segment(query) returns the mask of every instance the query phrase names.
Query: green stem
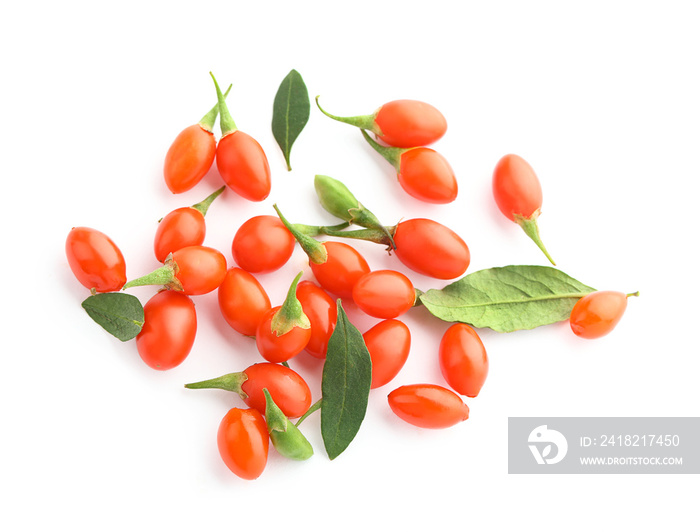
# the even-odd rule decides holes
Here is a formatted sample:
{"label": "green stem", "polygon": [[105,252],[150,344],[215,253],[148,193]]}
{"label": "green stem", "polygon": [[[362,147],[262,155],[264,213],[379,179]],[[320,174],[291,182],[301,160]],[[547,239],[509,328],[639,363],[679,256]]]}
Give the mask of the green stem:
{"label": "green stem", "polygon": [[330,236],[342,238],[347,238],[363,240],[385,245],[391,249],[395,249],[395,245],[393,243],[393,236],[391,239],[388,235],[392,235],[395,229],[394,227],[386,228],[386,231],[379,229],[364,229],[345,231],[337,231],[330,227],[325,227],[321,226],[320,229],[321,233]]}
{"label": "green stem", "polygon": [[342,117],[331,114],[326,111],[320,106],[319,101],[320,96],[315,96],[316,103],[320,111],[325,115],[334,120],[351,125],[352,125],[361,129],[367,129],[376,134],[381,135],[381,131],[375,121],[376,117],[376,113],[368,115],[361,115],[349,117]]}
{"label": "green stem", "polygon": [[366,141],[383,157],[390,163],[392,164],[397,172],[401,172],[401,157],[407,149],[381,145],[369,136],[369,135],[363,128],[361,131]]}
{"label": "green stem", "polygon": [[215,378],[193,383],[185,384],[185,388],[192,389],[222,389],[228,391],[234,392],[240,395],[242,399],[246,399],[248,396],[242,389],[242,385],[248,378],[245,372],[237,372],[220,376]]}
{"label": "green stem", "polygon": [[163,265],[150,273],[128,282],[123,286],[122,290],[139,286],[162,285],[169,289],[183,291],[182,283],[177,279],[176,275],[179,269],[177,265],[172,258],[172,253],[166,259]]}
{"label": "green stem", "polygon": [[637,292],[626,294],[627,298],[632,297],[639,297],[640,293],[639,291],[635,291]]}
{"label": "green stem", "polygon": [[[292,224],[295,230],[306,235],[310,237],[317,237],[325,234],[322,230],[323,226],[317,226],[302,224]],[[344,222],[334,226],[329,226],[328,229],[333,230],[339,231],[346,228],[350,226],[350,222]]]}
{"label": "green stem", "polygon": [[284,302],[281,307],[274,315],[271,322],[272,332],[279,337],[289,332],[295,327],[306,329],[310,328],[310,323],[309,319],[304,312],[301,304],[296,296],[296,290],[298,283],[304,272],[300,272],[293,281],[289,289]]}
{"label": "green stem", "polygon": [[296,229],[295,225],[291,224],[282,214],[276,204],[272,204],[278,216],[283,223],[290,231],[309,258],[310,261],[316,264],[322,264],[326,262],[328,257],[327,252],[324,245],[313,238]]}
{"label": "green stem", "polygon": [[[217,117],[219,113],[219,106],[218,102],[199,122],[200,127],[211,133],[213,132],[213,127]],[[232,83],[228,88],[224,94],[224,98],[226,98],[232,87]]]}
{"label": "green stem", "polygon": [[322,398],[313,403],[309,408],[297,421],[295,425],[298,427],[305,419],[313,413],[321,408],[322,404]]}
{"label": "green stem", "polygon": [[219,112],[221,116],[220,120],[221,132],[223,137],[236,131],[237,129],[236,125],[226,105],[224,96],[221,91],[217,81],[212,72],[209,73],[212,78],[216,88]]}
{"label": "green stem", "polygon": [[215,191],[202,201],[196,204],[192,205],[192,207],[200,212],[205,217],[208,209],[213,201],[223,192],[226,187],[222,185],[222,187]]}
{"label": "green stem", "polygon": [[532,217],[527,218],[517,214],[515,216],[515,220],[521,227],[524,231],[536,244],[545,255],[552,265],[556,265],[556,264],[545,247],[540,237],[537,221],[537,217],[539,216],[539,210],[538,210],[530,216]]}

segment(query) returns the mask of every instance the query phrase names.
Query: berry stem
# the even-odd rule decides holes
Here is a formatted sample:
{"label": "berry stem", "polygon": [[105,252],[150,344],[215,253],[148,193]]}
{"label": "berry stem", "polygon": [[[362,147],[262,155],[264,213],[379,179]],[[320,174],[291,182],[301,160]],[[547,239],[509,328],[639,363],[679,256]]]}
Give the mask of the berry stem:
{"label": "berry stem", "polygon": [[217,81],[212,72],[209,73],[214,82],[217,94],[220,117],[220,122],[222,138],[236,131],[237,129],[236,125],[226,105],[224,96],[221,91]]}
{"label": "berry stem", "polygon": [[349,117],[342,117],[331,114],[324,110],[319,103],[320,96],[316,96],[315,101],[320,111],[325,115],[334,120],[354,126],[363,129],[367,129],[376,134],[381,134],[381,131],[375,121],[376,113],[368,115],[361,115]]}
{"label": "berry stem", "polygon": [[528,218],[518,214],[514,215],[515,220],[521,227],[524,231],[536,244],[545,255],[552,265],[557,265],[545,247],[539,235],[539,230],[537,222],[537,218],[540,214],[539,209]]}
{"label": "berry stem", "polygon": [[316,411],[321,409],[322,405],[322,398],[318,399],[315,403],[311,405],[307,411],[298,419],[295,425],[298,427],[306,418]]}
{"label": "berry stem", "polygon": [[242,389],[242,385],[248,378],[245,372],[237,372],[220,376],[215,378],[193,383],[185,384],[185,388],[192,389],[222,389],[228,391],[234,392],[240,395],[242,399],[246,399],[248,396]]}
{"label": "berry stem", "polygon": [[[219,113],[219,106],[218,102],[199,122],[200,127],[209,132],[212,133],[214,124]],[[224,98],[226,98],[232,87],[232,83],[228,88],[224,94]]]}
{"label": "berry stem", "polygon": [[383,157],[390,163],[392,164],[397,172],[401,172],[401,157],[407,149],[381,145],[376,141],[370,137],[366,130],[362,129],[361,132],[367,142]]}
{"label": "berry stem", "polygon": [[316,264],[322,264],[326,262],[328,257],[325,246],[310,236],[299,230],[284,217],[276,204],[272,204],[278,216],[283,223],[292,234],[309,258],[310,261]]}
{"label": "berry stem", "polygon": [[182,284],[176,276],[179,270],[170,253],[162,266],[143,276],[128,282],[123,286],[122,290],[139,286],[162,285],[169,289],[181,291],[183,290]]}
{"label": "berry stem", "polygon": [[206,198],[200,202],[196,204],[192,205],[192,207],[200,212],[205,217],[209,207],[214,200],[223,192],[226,187],[223,186],[211,194]]}
{"label": "berry stem", "polygon": [[296,290],[298,283],[304,272],[299,272],[291,284],[284,302],[281,307],[274,315],[271,322],[271,329],[278,337],[283,335],[290,331],[295,327],[306,329],[310,328],[310,321],[304,312],[301,304],[296,295]]}

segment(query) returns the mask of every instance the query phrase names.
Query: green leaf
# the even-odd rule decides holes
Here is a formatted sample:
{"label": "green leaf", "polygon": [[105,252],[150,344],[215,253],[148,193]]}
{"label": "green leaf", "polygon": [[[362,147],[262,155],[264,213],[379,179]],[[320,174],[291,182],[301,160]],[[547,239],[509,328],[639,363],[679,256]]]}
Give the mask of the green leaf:
{"label": "green leaf", "polygon": [[307,123],[310,115],[310,101],[306,86],[300,74],[294,68],[283,80],[274,99],[272,125],[272,132],[284,155],[288,170],[291,170],[290,159],[290,153],[293,144]]}
{"label": "green leaf", "polygon": [[350,323],[339,298],[337,302],[338,315],[336,327],[328,343],[327,356],[324,364],[322,378],[321,431],[328,457],[332,460],[345,450],[358,432],[366,412],[372,377],[371,359],[362,335],[356,327]]}
{"label": "green leaf", "polygon": [[144,314],[143,307],[137,297],[129,294],[116,292],[114,293],[103,293],[92,295],[82,302],[82,306],[91,318],[111,334],[123,342],[133,339],[140,332],[144,322]]}
{"label": "green leaf", "polygon": [[568,319],[574,305],[581,297],[596,290],[583,284],[557,269],[545,266],[513,265],[482,270],[469,274],[440,290],[432,289],[420,295],[420,300],[431,313],[442,320],[453,322],[464,322],[477,327],[487,327],[499,332],[510,332],[523,329],[530,329]]}

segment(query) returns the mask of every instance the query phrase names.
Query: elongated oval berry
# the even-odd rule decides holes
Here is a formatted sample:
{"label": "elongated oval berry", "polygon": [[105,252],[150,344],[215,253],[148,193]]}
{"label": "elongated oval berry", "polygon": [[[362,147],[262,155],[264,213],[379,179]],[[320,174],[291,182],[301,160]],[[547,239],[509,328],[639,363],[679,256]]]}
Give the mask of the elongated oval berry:
{"label": "elongated oval berry", "polygon": [[365,130],[361,131],[367,142],[395,168],[399,183],[406,192],[419,200],[431,203],[443,204],[452,202],[456,199],[458,192],[458,184],[454,172],[448,162],[441,154],[430,148],[423,147],[407,148],[399,148],[388,146],[382,146],[370,137]]}
{"label": "elongated oval berry", "polygon": [[320,110],[330,118],[371,131],[384,142],[392,146],[407,148],[431,144],[441,138],[446,133],[447,125],[445,117],[438,109],[427,103],[415,100],[405,99],[390,101],[383,105],[372,114],[349,117],[339,117],[328,113],[321,108],[317,96],[316,101]]}
{"label": "elongated oval berry", "polygon": [[540,238],[537,220],[541,212],[543,196],[541,186],[536,174],[527,161],[515,154],[509,154],[502,157],[498,162],[494,170],[492,181],[493,196],[499,209],[506,217],[518,224],[540,249],[552,264],[555,264]]}
{"label": "elongated oval berry", "polygon": [[322,287],[332,293],[345,298],[351,298],[354,285],[362,276],[370,271],[370,267],[362,255],[353,247],[343,242],[328,241],[322,243],[327,253],[327,260],[322,263],[316,263],[310,260],[309,265],[316,279]]}
{"label": "elongated oval berry", "polygon": [[447,428],[467,419],[469,415],[469,409],[459,396],[450,390],[441,386],[432,384],[413,384],[399,387],[388,395],[388,401],[391,409],[401,419],[416,426],[424,428]]}
{"label": "elongated oval berry", "polygon": [[126,284],[126,267],[124,258],[122,253],[115,243],[105,234],[95,229],[84,227],[75,227],[69,232],[65,245],[66,256],[70,267],[77,280],[85,287],[100,292],[110,292],[119,290]]}
{"label": "elongated oval berry", "polygon": [[247,336],[254,336],[258,325],[267,311],[271,309],[271,303],[268,295],[258,280],[251,274],[240,268],[234,267],[228,270],[218,289],[218,301],[220,310],[227,323],[236,331]]}
{"label": "elongated oval berry", "polygon": [[237,129],[236,125],[226,105],[224,97],[215,78],[211,75],[215,85],[219,104],[221,130],[222,136],[216,148],[216,163],[220,174],[226,185],[242,197],[251,201],[261,201],[268,197],[271,190],[271,175],[268,160],[262,147],[253,137]]}
{"label": "elongated oval berry", "polygon": [[412,283],[404,274],[393,270],[375,270],[364,275],[358,279],[353,288],[352,296],[354,301],[360,309],[371,316],[383,319],[396,318],[410,309],[415,304],[416,293]]}
{"label": "elongated oval berry", "polygon": [[217,443],[220,455],[227,467],[235,474],[243,479],[252,480],[258,478],[266,467],[269,449],[269,436],[266,424],[262,414],[256,409],[247,409],[233,408],[225,415],[220,424],[217,435]]}
{"label": "elongated oval berry", "polygon": [[304,313],[308,317],[311,327],[311,336],[305,350],[314,357],[322,359],[326,357],[328,342],[335,328],[337,320],[337,304],[324,290],[311,281],[302,281],[298,284],[296,293]]}
{"label": "elongated oval berry", "polygon": [[396,377],[404,365],[409,355],[411,343],[411,336],[409,328],[401,321],[394,319],[387,319],[376,324],[362,335],[370,355],[372,363],[372,389],[385,385]]}
{"label": "elongated oval berry", "polygon": [[197,327],[197,318],[194,304],[188,296],[180,292],[164,290],[154,295],[144,306],[144,324],[142,330],[136,337],[136,344],[138,352],[142,359],[149,367],[159,370],[167,370],[178,366],[187,358],[194,344]]}
{"label": "elongated oval berry", "polygon": [[638,292],[630,295],[615,291],[597,291],[589,294],[580,299],[573,307],[570,317],[570,325],[573,333],[582,338],[592,339],[599,338],[608,334],[615,328],[621,319],[627,307],[627,300],[629,296],[637,296]]}
{"label": "elongated oval berry", "polygon": [[286,416],[291,418],[299,417],[305,413],[311,405],[311,392],[305,380],[295,371],[280,364],[266,362],[251,365],[243,371],[231,373],[211,379],[184,385],[189,389],[221,389],[237,393],[249,407],[254,408],[264,414],[266,403],[263,390],[268,389],[276,403]]}
{"label": "elongated oval berry", "polygon": [[[177,194],[182,193],[194,187],[208,172],[214,161],[216,150],[216,140],[212,132],[213,126],[219,111],[218,103],[199,122],[188,127],[181,131],[170,146],[166,155],[163,170],[165,182],[170,191]],[[229,93],[230,85],[224,96]]]}
{"label": "elongated oval berry", "polygon": [[451,279],[461,276],[467,269],[470,263],[470,251],[463,239],[453,231],[440,223],[429,219],[417,218],[403,221],[396,225],[394,233],[395,251],[396,255],[403,264],[417,272],[438,279]]}
{"label": "elongated oval berry", "polygon": [[288,261],[294,251],[295,243],[294,237],[277,216],[259,215],[249,219],[240,226],[235,235],[232,244],[232,255],[237,264],[246,271],[253,273],[267,273],[278,270]]}
{"label": "elongated oval berry", "polygon": [[206,294],[218,288],[225,276],[227,267],[225,257],[218,250],[205,246],[194,245],[185,247],[174,252],[166,260],[164,265],[148,274],[128,282],[124,285],[124,289],[136,286],[155,285],[162,285],[169,289],[178,290],[188,295],[195,295]]}
{"label": "elongated oval berry", "polygon": [[441,340],[439,351],[439,363],[442,374],[450,387],[460,394],[475,398],[481,389],[487,377],[489,364],[485,348],[480,338],[474,329],[465,323],[456,323],[447,329]]}
{"label": "elongated oval berry", "polygon": [[205,216],[210,204],[223,192],[224,186],[213,193],[204,200],[192,206],[179,208],[172,211],[162,219],[159,223],[154,240],[154,251],[158,261],[164,262],[169,254],[179,249],[192,245],[201,245],[204,241],[206,234]]}
{"label": "elongated oval berry", "polygon": [[407,150],[401,155],[397,175],[400,186],[410,195],[422,201],[430,203],[443,204],[449,203],[455,200],[458,194],[458,183],[452,168],[444,156],[430,148],[419,147]]}
{"label": "elongated oval berry", "polygon": [[266,362],[252,365],[245,370],[247,378],[241,385],[241,389],[248,397],[244,400],[248,406],[258,409],[263,414],[265,410],[265,397],[262,389],[267,389],[271,395],[274,401],[288,418],[297,418],[304,414],[312,404],[312,396],[308,384],[297,372],[280,364]]}
{"label": "elongated oval berry", "polygon": [[247,200],[259,202],[267,198],[271,190],[271,174],[269,164],[265,152],[261,146],[254,138],[240,130],[236,130],[221,138],[216,149],[216,160],[217,168],[226,185],[239,195]]}
{"label": "elongated oval berry", "polygon": [[193,124],[179,133],[166,154],[164,166],[164,177],[166,185],[171,192],[178,194],[191,189],[206,175],[214,161],[216,150],[216,140],[212,132],[204,128],[199,124]]}

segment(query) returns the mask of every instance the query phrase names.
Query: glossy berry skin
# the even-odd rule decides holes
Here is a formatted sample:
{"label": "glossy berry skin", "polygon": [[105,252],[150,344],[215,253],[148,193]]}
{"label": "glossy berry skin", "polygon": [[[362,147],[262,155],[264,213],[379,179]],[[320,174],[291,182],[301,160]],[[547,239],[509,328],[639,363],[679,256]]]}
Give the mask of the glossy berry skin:
{"label": "glossy berry skin", "polygon": [[470,263],[470,251],[463,239],[453,231],[445,226],[433,220],[420,218],[401,221],[396,227],[393,237],[396,245],[395,254],[404,265],[417,272],[427,276],[439,279],[452,279],[460,276],[465,273]]}
{"label": "glossy berry skin", "polygon": [[325,263],[317,264],[310,260],[310,267],[318,283],[326,290],[343,298],[351,298],[353,288],[358,279],[370,271],[370,267],[362,255],[354,248],[343,242],[328,241],[323,244],[326,249],[328,257]]}
{"label": "glossy berry skin", "polygon": [[206,175],[214,161],[216,150],[216,141],[214,136],[211,132],[206,130],[199,124],[195,124],[184,129],[175,139],[171,145],[165,157],[164,170],[165,183],[172,193],[181,193],[191,189]]}
{"label": "glossy berry skin", "polygon": [[353,288],[353,299],[360,309],[371,316],[383,319],[395,318],[406,312],[414,305],[416,296],[415,289],[408,277],[401,273],[393,270],[375,270],[364,275],[356,282]]}
{"label": "glossy berry skin", "polygon": [[335,328],[337,320],[337,306],[335,301],[321,288],[311,281],[302,281],[297,284],[296,296],[302,306],[303,311],[311,323],[311,335],[305,349],[308,353],[317,358],[324,359],[326,355],[328,342]]}
{"label": "glossy berry skin", "polygon": [[589,339],[599,338],[608,334],[614,329],[621,319],[627,307],[627,295],[621,292],[611,291],[597,291],[589,294],[580,299],[573,307],[570,317],[570,325],[573,332],[579,337]]}
{"label": "glossy berry skin", "polygon": [[439,153],[429,148],[421,147],[405,151],[401,156],[399,169],[397,174],[399,183],[408,194],[424,202],[439,204],[445,204],[454,201],[458,194],[458,184],[453,169],[445,158]]}
{"label": "glossy berry skin", "polygon": [[271,190],[271,174],[268,161],[264,151],[258,142],[251,136],[239,130],[235,130],[221,138],[216,149],[216,163],[220,174],[227,186],[245,199],[258,202],[266,199]]}
{"label": "glossy berry skin", "polygon": [[243,269],[252,273],[268,273],[279,269],[288,261],[293,252],[296,241],[291,233],[277,216],[261,215],[249,219],[240,226],[234,237],[232,245],[232,252],[235,262]]}
{"label": "glossy berry skin", "polygon": [[388,401],[391,409],[398,417],[407,422],[418,427],[435,429],[440,428],[447,428],[467,419],[469,415],[469,409],[459,396],[446,388],[432,384],[415,384],[398,387],[388,395]]}
{"label": "glossy berry skin", "polygon": [[378,323],[364,333],[363,338],[370,355],[372,363],[372,389],[385,385],[396,377],[406,362],[410,351],[411,341],[410,329],[401,321],[394,319],[388,319]]}
{"label": "glossy berry skin", "polygon": [[459,394],[471,397],[476,397],[481,389],[487,377],[489,364],[485,348],[480,338],[474,329],[465,323],[456,323],[447,329],[441,340],[439,351],[439,363],[442,374],[449,386]]}
{"label": "glossy berry skin", "polygon": [[516,221],[516,214],[526,219],[537,215],[542,206],[543,196],[540,183],[532,167],[520,156],[513,154],[509,154],[502,157],[498,162],[494,170],[492,181],[493,195],[499,210],[512,221]]}
{"label": "glossy berry skin", "polygon": [[204,246],[189,246],[173,252],[172,257],[178,268],[176,276],[182,285],[183,292],[188,295],[199,295],[208,293],[218,288],[226,275],[227,267],[225,257],[216,249]]}
{"label": "glossy berry skin", "polygon": [[242,391],[249,396],[243,400],[248,406],[256,409],[262,413],[265,412],[266,402],[263,389],[267,389],[275,403],[288,418],[297,418],[304,414],[312,404],[311,392],[308,385],[300,375],[291,369],[279,364],[265,362],[250,366],[244,372],[247,376],[241,387]]}
{"label": "glossy berry skin", "polygon": [[269,437],[265,421],[261,413],[255,409],[246,409],[232,408],[224,417],[219,426],[217,437],[217,443],[220,455],[227,467],[235,474],[241,478],[248,480],[253,480],[259,477],[264,470],[267,462],[269,447]]}
{"label": "glossy berry skin", "polygon": [[154,240],[154,250],[156,259],[163,263],[170,253],[191,245],[201,245],[205,239],[206,227],[204,216],[199,210],[191,207],[184,207],[173,210],[161,220],[158,226]]}
{"label": "glossy berry skin", "polygon": [[66,256],[70,267],[77,280],[85,287],[100,292],[110,292],[120,290],[126,282],[126,267],[124,258],[119,248],[107,235],[97,230],[86,227],[75,227],[68,234],[65,245]]}
{"label": "glossy berry skin", "polygon": [[247,336],[255,336],[257,327],[262,318],[271,308],[269,296],[256,278],[251,274],[240,268],[234,267],[228,270],[222,282],[218,288],[218,301],[220,310],[226,322],[236,331]]}
{"label": "glossy berry skin", "polygon": [[151,368],[159,370],[168,370],[180,365],[188,356],[194,344],[197,327],[197,318],[194,304],[188,296],[180,292],[165,290],[154,295],[144,306],[144,326],[136,338],[136,344],[138,352],[143,361]]}
{"label": "glossy berry skin", "polygon": [[256,332],[256,343],[258,350],[264,359],[270,362],[279,363],[287,361],[305,349],[311,336],[311,329],[295,326],[287,332],[279,336],[272,329],[272,321],[275,314],[282,307],[278,306],[268,311],[258,325]]}
{"label": "glossy berry skin", "polygon": [[375,114],[375,124],[382,133],[377,136],[391,146],[406,148],[429,145],[439,139],[446,133],[447,125],[445,117],[433,106],[425,102],[403,99],[389,102],[381,106]]}

